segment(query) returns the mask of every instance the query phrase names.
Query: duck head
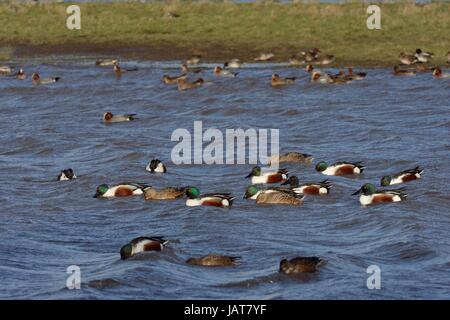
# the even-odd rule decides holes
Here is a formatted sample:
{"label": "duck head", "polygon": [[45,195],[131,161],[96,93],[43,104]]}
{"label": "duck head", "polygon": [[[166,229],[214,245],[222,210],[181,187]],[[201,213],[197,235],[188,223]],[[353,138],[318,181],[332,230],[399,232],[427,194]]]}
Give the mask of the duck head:
{"label": "duck head", "polygon": [[389,176],[384,176],[382,177],[380,182],[381,186],[389,186],[391,181],[391,177]]}
{"label": "duck head", "polygon": [[110,112],[105,112],[103,116],[103,118],[105,121],[109,121],[112,120],[113,116],[114,115]]}
{"label": "duck head", "polygon": [[96,190],[96,194],[94,195],[94,199],[95,198],[99,197],[103,195],[107,192],[109,188],[107,184],[102,184],[98,186]]}
{"label": "duck head", "polygon": [[247,178],[249,178],[255,176],[260,176],[261,174],[261,167],[257,166],[255,166],[252,170],[246,177]]}
{"label": "duck head", "polygon": [[325,171],[328,167],[328,164],[324,161],[320,161],[322,162],[317,163],[316,167],[316,171],[321,172]]}
{"label": "duck head", "polygon": [[127,244],[123,246],[122,247],[120,250],[120,255],[122,260],[124,260],[130,258],[132,255],[132,248],[131,244]]}
{"label": "duck head", "polygon": [[248,199],[251,198],[257,194],[260,190],[257,186],[253,185],[250,185],[246,190],[244,197],[244,199]]}
{"label": "duck head", "polygon": [[185,192],[188,198],[192,199],[196,199],[200,197],[200,192],[198,188],[196,187],[186,187],[186,188]]}
{"label": "duck head", "polygon": [[371,195],[375,193],[376,191],[376,189],[374,185],[369,183],[366,183],[358,190],[351,195],[355,195],[363,193],[361,194],[365,195]]}

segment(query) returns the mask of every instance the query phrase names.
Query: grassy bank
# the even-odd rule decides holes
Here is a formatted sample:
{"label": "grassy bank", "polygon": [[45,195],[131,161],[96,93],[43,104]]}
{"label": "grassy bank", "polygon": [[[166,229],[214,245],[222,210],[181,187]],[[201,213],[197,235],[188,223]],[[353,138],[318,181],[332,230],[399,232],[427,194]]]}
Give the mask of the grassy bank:
{"label": "grassy bank", "polygon": [[[336,63],[351,63],[361,65],[385,65],[394,63],[400,51],[411,51],[419,47],[435,52],[443,62],[444,56],[450,49],[450,3],[434,3],[423,5],[404,3],[380,4],[382,16],[382,30],[367,30],[366,25],[368,4],[355,3],[339,4],[298,3],[294,4],[264,3],[237,4],[229,3],[195,3],[175,1],[170,3],[159,3],[145,4],[135,3],[95,4],[91,3],[81,4],[81,30],[67,30],[66,25],[66,4],[48,4],[32,5],[8,3],[0,4],[0,47],[15,48],[14,54],[31,55],[42,53],[93,53],[157,59],[181,59],[192,53],[202,54],[207,59],[214,60],[234,57],[249,60],[262,51],[273,51],[279,61],[287,59],[301,48],[318,47],[336,56]],[[168,12],[178,13],[179,18],[169,18]]]}

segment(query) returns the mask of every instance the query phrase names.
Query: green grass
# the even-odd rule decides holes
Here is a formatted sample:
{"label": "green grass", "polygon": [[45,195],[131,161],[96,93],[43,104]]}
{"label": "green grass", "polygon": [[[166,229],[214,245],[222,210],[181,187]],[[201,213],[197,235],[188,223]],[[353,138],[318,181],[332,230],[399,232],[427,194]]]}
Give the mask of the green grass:
{"label": "green grass", "polygon": [[[317,47],[337,57],[337,63],[351,63],[365,65],[384,65],[395,62],[400,51],[410,52],[419,47],[435,53],[438,57],[437,62],[444,61],[444,56],[450,49],[450,3],[432,3],[420,6],[409,2],[380,4],[382,17],[382,30],[367,30],[366,24],[368,4],[356,3],[334,4],[302,3],[287,4],[273,3],[256,3],[242,4],[210,2],[193,3],[182,1],[176,1],[169,3],[153,3],[149,4],[133,3],[96,4],[92,3],[81,4],[81,30],[67,30],[66,25],[66,4],[50,4],[30,5],[9,3],[0,5],[0,46],[24,46],[38,50],[53,48],[56,52],[73,51],[78,47],[95,51],[103,47],[118,52],[132,52],[135,47],[144,56],[167,58],[185,58],[187,54],[198,53],[210,59],[225,59],[235,57],[248,60],[263,51],[271,51],[275,53],[277,60],[285,60],[303,48]],[[166,16],[166,12],[176,12],[180,17],[171,19]]]}

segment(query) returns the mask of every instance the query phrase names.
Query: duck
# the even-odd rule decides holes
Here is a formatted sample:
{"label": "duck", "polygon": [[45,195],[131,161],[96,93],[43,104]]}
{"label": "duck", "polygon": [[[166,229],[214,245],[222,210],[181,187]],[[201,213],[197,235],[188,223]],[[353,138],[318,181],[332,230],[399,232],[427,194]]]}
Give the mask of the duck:
{"label": "duck", "polygon": [[353,68],[349,67],[351,68],[348,68],[348,77],[350,77],[352,81],[353,80],[361,80],[365,78],[367,74],[364,72],[359,72],[355,73],[353,72]]}
{"label": "duck", "polygon": [[399,76],[414,76],[416,75],[416,71],[412,70],[408,70],[400,69],[401,68],[397,65],[393,67],[394,73],[394,75]]}
{"label": "duck", "polygon": [[236,256],[228,256],[220,255],[213,253],[209,253],[208,255],[196,258],[190,258],[186,260],[186,263],[191,265],[204,266],[212,267],[225,266],[236,266],[240,257]]}
{"label": "duck", "polygon": [[318,48],[314,48],[309,50],[304,50],[299,53],[304,57],[304,58],[306,62],[311,62],[316,60],[320,51]]}
{"label": "duck", "polygon": [[274,54],[272,53],[261,53],[258,57],[254,58],[254,61],[268,61],[274,58]]}
{"label": "duck", "polygon": [[110,66],[118,64],[118,60],[117,59],[114,59],[110,60],[99,60],[95,61],[95,65],[101,67],[106,66]]}
{"label": "duck", "polygon": [[14,68],[15,67],[7,66],[0,66],[0,75],[7,75],[11,73]]}
{"label": "duck", "polygon": [[277,183],[281,183],[286,181],[288,177],[288,171],[285,169],[279,169],[278,171],[274,171],[262,173],[262,168],[258,166],[254,166],[256,167],[253,167],[251,172],[245,177],[247,178],[251,178],[251,180],[252,184],[256,184]]}
{"label": "duck", "polygon": [[204,82],[205,81],[201,78],[199,78],[193,82],[188,82],[184,79],[178,79],[177,82],[178,90],[181,91],[194,88],[201,86]]}
{"label": "duck", "polygon": [[168,187],[158,190],[152,187],[148,187],[150,188],[145,189],[144,196],[145,200],[169,200],[176,199],[180,198],[184,196],[186,191],[186,188],[182,187],[179,188],[175,187]]}
{"label": "duck", "polygon": [[297,257],[290,260],[285,259],[281,260],[279,267],[279,272],[286,274],[307,273],[311,273],[315,272],[327,262],[321,258],[312,256],[313,257]]}
{"label": "duck", "polygon": [[166,173],[167,171],[165,164],[158,159],[153,159],[148,163],[145,170],[151,173]]}
{"label": "duck", "polygon": [[210,206],[223,207],[227,207],[231,206],[235,197],[232,196],[228,193],[220,193],[200,194],[198,187],[187,187],[185,192],[188,198],[186,202],[186,206]]}
{"label": "duck", "polygon": [[165,247],[169,241],[162,236],[153,236],[149,237],[143,236],[142,237],[138,237],[132,240],[127,244],[121,247],[120,252],[121,260],[125,260],[134,256],[137,254],[148,251],[163,251]]}
{"label": "duck", "polygon": [[295,66],[302,65],[306,62],[305,60],[301,58],[296,55],[292,55],[290,59],[289,58],[289,62],[290,64]]}
{"label": "duck", "polygon": [[433,58],[434,54],[430,52],[427,52],[423,51],[419,48],[415,50],[415,55],[414,55],[417,60],[421,62],[426,63],[428,62]]}
{"label": "duck", "polygon": [[116,76],[120,76],[124,73],[127,72],[131,72],[139,70],[137,69],[139,68],[123,69],[121,68],[118,63],[115,63],[113,66],[113,70],[116,75]]}
{"label": "duck", "polygon": [[185,72],[184,74],[180,74],[182,75],[172,77],[167,75],[163,75],[163,76],[161,80],[163,82],[166,84],[176,84],[179,78],[180,79],[186,79],[187,75]]}
{"label": "duck", "polygon": [[185,64],[182,64],[181,66],[181,70],[183,74],[192,73],[198,73],[202,71],[203,70],[199,67],[195,68],[189,67]]}
{"label": "duck", "polygon": [[293,84],[297,78],[298,77],[292,77],[282,78],[277,74],[272,74],[271,79],[271,85],[274,87],[279,86],[283,86],[289,84]]}
{"label": "duck", "polygon": [[383,202],[398,202],[406,200],[407,194],[404,188],[392,190],[377,190],[373,184],[366,183],[358,190],[351,195],[361,194],[359,200],[362,206],[366,206]]}
{"label": "duck", "polygon": [[216,66],[213,71],[214,74],[220,76],[232,77],[236,77],[238,74],[239,73],[234,73],[228,70],[226,70],[219,66]]}
{"label": "duck", "polygon": [[287,153],[273,155],[269,158],[268,165],[270,165],[278,163],[298,163],[311,164],[314,158],[312,155],[304,153],[296,152],[285,152]]}
{"label": "duck", "polygon": [[26,79],[26,75],[23,69],[21,68],[20,68],[16,75],[16,78],[19,80],[24,80]]}
{"label": "duck", "polygon": [[299,194],[318,195],[325,195],[329,194],[332,186],[328,180],[324,180],[320,182],[316,183],[314,182],[304,183],[300,185],[299,180],[297,176],[292,176],[285,182],[281,185],[289,185],[292,191]]}
{"label": "duck", "polygon": [[304,195],[298,194],[287,188],[278,187],[266,189],[262,189],[255,185],[247,187],[244,197],[246,199],[255,199],[257,204],[272,204],[295,205],[301,205],[304,199]]}
{"label": "duck", "polygon": [[144,194],[145,189],[152,187],[144,184],[134,183],[121,183],[113,186],[109,186],[106,184],[102,184],[97,187],[96,193],[93,198],[108,198],[117,197],[134,196],[138,196]]}
{"label": "duck", "polygon": [[409,55],[403,52],[401,52],[398,57],[401,64],[406,65],[411,65],[416,63],[417,62],[418,62],[417,58],[413,55]]}
{"label": "duck", "polygon": [[60,80],[60,77],[59,77],[41,78],[39,74],[37,73],[33,73],[32,76],[32,83],[37,85],[38,84],[42,85],[54,83]]}
{"label": "duck", "polygon": [[311,77],[311,81],[314,82],[325,84],[329,83],[333,83],[335,81],[327,74],[322,74],[321,72],[315,71],[313,71]]}
{"label": "duck", "polygon": [[193,55],[187,59],[186,62],[187,65],[194,65],[199,64],[200,61],[202,57],[201,55]]}
{"label": "duck", "polygon": [[223,68],[226,68],[237,69],[241,68],[242,64],[239,59],[231,59],[231,60],[224,63]]}
{"label": "duck", "polygon": [[398,173],[391,175],[384,176],[381,178],[380,185],[384,187],[385,186],[400,184],[414,180],[421,179],[424,170],[418,166],[414,168],[402,171]]}
{"label": "duck", "polygon": [[135,118],[136,114],[132,114],[116,115],[110,112],[105,112],[103,115],[103,122],[108,123],[113,123],[130,121],[135,120]]}
{"label": "duck", "polygon": [[430,68],[427,67],[427,65],[421,62],[417,62],[415,65],[417,73],[418,72],[425,72],[430,71]]}
{"label": "duck", "polygon": [[352,175],[358,175],[363,172],[365,168],[361,162],[352,163],[350,162],[337,162],[329,166],[325,161],[320,161],[322,162],[317,163],[316,168],[317,171],[325,175],[339,176]]}
{"label": "duck", "polygon": [[78,177],[74,174],[74,171],[70,168],[62,170],[61,171],[57,177],[57,181],[65,181],[75,179]]}
{"label": "duck", "polygon": [[333,55],[324,55],[322,56],[316,57],[316,59],[312,62],[315,64],[323,65],[332,64],[330,63],[334,62],[335,58]]}
{"label": "duck", "polygon": [[450,73],[443,73],[440,67],[439,66],[435,68],[434,68],[433,72],[433,76],[437,78],[450,78]]}

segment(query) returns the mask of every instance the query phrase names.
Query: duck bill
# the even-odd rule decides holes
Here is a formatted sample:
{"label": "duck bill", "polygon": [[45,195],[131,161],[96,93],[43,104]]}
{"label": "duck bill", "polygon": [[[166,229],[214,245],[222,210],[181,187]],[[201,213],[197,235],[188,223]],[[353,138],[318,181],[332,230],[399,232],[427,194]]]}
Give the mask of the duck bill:
{"label": "duck bill", "polygon": [[281,183],[281,185],[289,185],[290,184],[289,180],[284,181],[286,182]]}
{"label": "duck bill", "polygon": [[250,173],[244,178],[248,178],[252,177],[252,173]]}
{"label": "duck bill", "polygon": [[93,196],[93,198],[97,198],[101,195],[98,193],[97,193]]}
{"label": "duck bill", "polygon": [[351,194],[353,195],[357,195],[361,193],[362,191],[362,189],[360,189],[355,192]]}

